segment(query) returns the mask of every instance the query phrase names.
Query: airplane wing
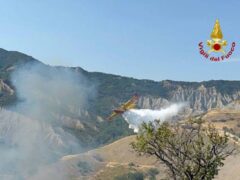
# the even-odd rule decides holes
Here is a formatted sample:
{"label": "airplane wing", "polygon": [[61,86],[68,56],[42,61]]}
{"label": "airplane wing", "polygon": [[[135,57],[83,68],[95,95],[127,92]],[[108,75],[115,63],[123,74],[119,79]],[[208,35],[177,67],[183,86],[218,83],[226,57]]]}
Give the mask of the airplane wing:
{"label": "airplane wing", "polygon": [[130,109],[135,108],[138,98],[137,96],[133,96],[130,100],[126,102],[123,106],[124,109]]}
{"label": "airplane wing", "polygon": [[123,103],[123,108],[127,109],[126,108],[128,107],[132,104],[134,103],[130,100],[128,101],[124,104]]}
{"label": "airplane wing", "polygon": [[115,117],[119,115],[118,113],[114,112],[106,119],[111,120]]}
{"label": "airplane wing", "polygon": [[136,103],[132,103],[128,105],[124,108],[128,110],[130,109],[134,109],[136,107]]}
{"label": "airplane wing", "polygon": [[[114,110],[110,116],[109,115],[108,120],[110,120],[119,115],[120,114],[121,114],[127,110],[132,109],[136,107],[136,104],[138,100],[138,96],[136,95],[135,94],[132,98],[125,103],[123,104],[115,110]],[[118,112],[119,110],[119,114]]]}

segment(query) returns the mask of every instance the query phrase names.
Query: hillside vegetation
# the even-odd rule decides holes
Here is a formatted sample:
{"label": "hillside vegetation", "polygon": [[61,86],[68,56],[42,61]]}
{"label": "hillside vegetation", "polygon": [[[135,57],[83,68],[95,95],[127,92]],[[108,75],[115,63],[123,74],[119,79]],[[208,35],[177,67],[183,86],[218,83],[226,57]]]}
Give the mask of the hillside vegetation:
{"label": "hillside vegetation", "polygon": [[[129,99],[134,93],[138,93],[141,97],[138,104],[138,108],[161,109],[159,108],[165,107],[174,102],[187,102],[189,105],[187,112],[196,114],[205,112],[214,108],[220,108],[240,98],[240,81],[225,81],[183,82],[179,82],[168,80],[158,82],[149,80],[142,80],[97,72],[89,72],[79,67],[74,68],[54,67],[45,65],[32,57],[19,52],[11,51],[0,49],[0,105],[8,108],[14,106],[23,100],[18,97],[16,89],[11,81],[11,74],[24,65],[38,64],[42,66],[46,72],[55,69],[70,69],[80,75],[84,75],[89,82],[96,88],[96,94],[94,98],[88,101],[88,105],[82,110],[82,114],[71,109],[78,109],[78,107],[69,108],[68,104],[61,105],[58,112],[53,116],[49,116],[53,119],[60,116],[64,117],[66,121],[80,121],[82,129],[76,128],[73,126],[69,126],[65,127],[65,130],[74,134],[87,149],[112,142],[120,138],[133,134],[133,131],[128,128],[128,124],[120,116],[111,122],[106,121],[106,117],[111,113],[112,109],[117,107],[123,102]],[[58,103],[56,99],[56,105]]]}

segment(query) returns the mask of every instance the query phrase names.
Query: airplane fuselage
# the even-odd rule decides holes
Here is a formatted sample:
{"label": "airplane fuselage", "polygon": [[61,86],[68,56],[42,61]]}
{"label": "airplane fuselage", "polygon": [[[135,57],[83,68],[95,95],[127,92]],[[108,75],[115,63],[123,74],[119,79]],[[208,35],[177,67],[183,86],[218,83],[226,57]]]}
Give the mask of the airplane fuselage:
{"label": "airplane fuselage", "polygon": [[108,120],[110,120],[119,115],[120,115],[129,110],[135,108],[137,102],[139,98],[139,96],[135,94],[131,99],[126,102],[116,109],[114,109],[112,114],[108,117]]}
{"label": "airplane fuselage", "polygon": [[121,109],[115,109],[114,112],[118,114],[121,114],[125,112],[127,110]]}

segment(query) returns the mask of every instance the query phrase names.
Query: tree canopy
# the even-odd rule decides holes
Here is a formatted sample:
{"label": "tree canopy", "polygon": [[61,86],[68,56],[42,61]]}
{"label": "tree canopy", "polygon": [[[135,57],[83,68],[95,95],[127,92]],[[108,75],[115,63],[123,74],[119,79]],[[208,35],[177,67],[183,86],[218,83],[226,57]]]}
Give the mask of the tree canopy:
{"label": "tree canopy", "polygon": [[184,123],[176,123],[172,124],[168,123],[161,123],[158,121],[147,123],[143,123],[137,136],[136,141],[132,143],[133,149],[141,155],[152,155],[154,156],[166,165],[169,171],[169,175],[174,179],[199,180],[210,180],[214,178],[214,176],[218,174],[219,168],[225,164],[223,162],[227,156],[231,155],[236,149],[228,143],[229,139],[227,135],[223,133],[222,134],[211,124],[207,124],[202,121],[201,118],[196,119],[191,119]]}

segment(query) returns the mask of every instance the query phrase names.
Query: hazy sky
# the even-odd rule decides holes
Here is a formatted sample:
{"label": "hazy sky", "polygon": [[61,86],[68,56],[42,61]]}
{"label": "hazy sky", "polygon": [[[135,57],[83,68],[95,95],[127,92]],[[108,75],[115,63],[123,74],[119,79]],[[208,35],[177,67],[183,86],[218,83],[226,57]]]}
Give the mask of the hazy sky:
{"label": "hazy sky", "polygon": [[[117,0],[11,0],[6,1],[0,0],[0,47],[9,50],[16,50],[30,55],[38,59],[47,64],[55,65],[74,66],[79,66],[89,71],[97,71],[116,74],[144,79],[162,80],[167,79],[177,80],[200,81],[214,79],[218,79],[239,80],[240,76],[240,0],[234,0],[223,1],[219,0]],[[199,55],[198,46],[199,42],[208,40],[216,18],[219,18],[224,37],[230,44],[234,40],[238,45],[230,62],[215,63],[208,61]]]}

